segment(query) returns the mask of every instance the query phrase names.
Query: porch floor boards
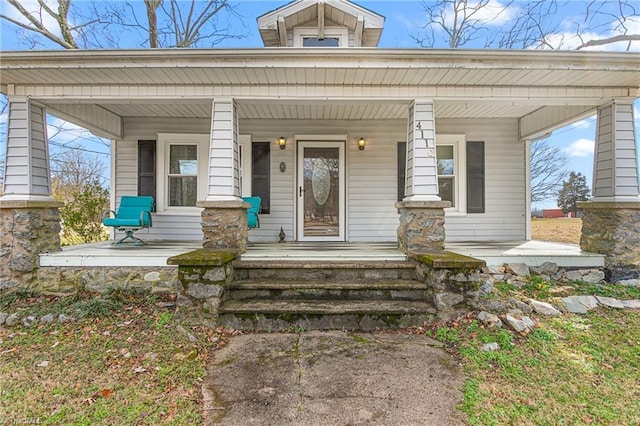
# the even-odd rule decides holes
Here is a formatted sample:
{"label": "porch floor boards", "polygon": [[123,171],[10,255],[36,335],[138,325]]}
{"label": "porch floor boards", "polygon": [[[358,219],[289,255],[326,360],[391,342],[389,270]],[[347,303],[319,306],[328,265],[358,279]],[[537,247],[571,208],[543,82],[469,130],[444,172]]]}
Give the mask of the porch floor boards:
{"label": "porch floor boards", "polygon": [[[167,266],[166,261],[170,257],[201,248],[201,241],[158,241],[150,240],[146,246],[112,246],[110,241],[65,247],[59,252],[40,254],[40,267],[158,267]],[[446,249],[453,252],[485,260],[488,265],[501,265],[505,263],[518,262],[536,266],[548,261],[557,263],[560,267],[585,268],[604,267],[604,255],[582,252],[577,245],[562,244],[538,241],[507,241],[505,242],[452,242],[446,244]],[[252,243],[241,257],[242,262],[277,261],[305,262],[309,261],[346,262],[364,261],[401,262],[406,260],[406,256],[397,250],[395,243],[293,243],[289,242],[284,244],[272,243]]]}

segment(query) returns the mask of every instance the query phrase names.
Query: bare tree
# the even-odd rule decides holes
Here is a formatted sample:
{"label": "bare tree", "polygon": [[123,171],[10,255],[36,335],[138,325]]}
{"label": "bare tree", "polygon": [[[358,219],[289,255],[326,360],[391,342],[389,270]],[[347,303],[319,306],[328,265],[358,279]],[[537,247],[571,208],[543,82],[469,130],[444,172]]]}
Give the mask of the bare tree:
{"label": "bare tree", "polygon": [[78,150],[67,150],[51,155],[52,194],[61,201],[69,201],[69,194],[76,191],[86,183],[95,181],[102,182],[105,169],[104,164],[97,154],[91,154]]}
{"label": "bare tree", "polygon": [[[213,46],[228,38],[241,38],[240,34],[233,32],[229,18],[236,16],[233,8],[227,0],[151,0],[116,2],[97,1],[85,2],[66,0],[35,0],[35,3],[24,0],[7,0],[9,6],[13,8],[13,15],[7,11],[0,14],[0,18],[18,27],[31,48],[43,45],[43,38],[66,49],[120,47],[121,39],[126,39],[129,44],[133,41],[136,45],[131,47],[169,48],[176,47],[183,48]],[[125,37],[129,32],[133,32],[134,37]],[[219,19],[223,14],[228,19]],[[58,7],[50,7],[54,3]]]}
{"label": "bare tree", "polygon": [[[448,44],[449,49],[462,47],[468,43],[489,35],[488,24],[498,19],[505,9],[491,11],[491,0],[479,0],[475,1],[465,0],[440,0],[436,2],[422,2],[426,15],[426,23],[422,26],[423,32],[410,36],[423,47],[434,47],[438,45],[437,34],[443,32],[443,42]],[[486,13],[494,13],[492,17]]]}
{"label": "bare tree", "polygon": [[[451,48],[472,47],[511,49],[584,49],[626,42],[626,50],[632,50],[632,43],[640,40],[638,29],[640,25],[640,8],[636,0],[591,0],[587,2],[560,2],[556,0],[503,1],[493,0],[440,0],[423,2],[425,21],[420,33],[410,35],[421,47],[447,47]],[[560,13],[561,8],[572,8],[572,20],[567,20],[565,15]]]}
{"label": "bare tree", "polygon": [[536,202],[555,197],[562,185],[563,180],[567,174],[566,168],[567,162],[567,157],[561,150],[548,144],[546,140],[540,140],[532,143],[530,150],[530,170],[531,188],[530,192],[531,202]]}
{"label": "bare tree", "polygon": [[[584,19],[584,28],[578,25],[576,29],[576,37],[580,39],[581,43],[576,50],[622,42],[626,42],[626,50],[631,51],[633,41],[640,41],[640,36],[637,32],[640,27],[640,4],[635,0],[591,0],[586,9]],[[592,39],[588,39],[583,36],[583,33],[593,33],[604,34],[603,38]]]}

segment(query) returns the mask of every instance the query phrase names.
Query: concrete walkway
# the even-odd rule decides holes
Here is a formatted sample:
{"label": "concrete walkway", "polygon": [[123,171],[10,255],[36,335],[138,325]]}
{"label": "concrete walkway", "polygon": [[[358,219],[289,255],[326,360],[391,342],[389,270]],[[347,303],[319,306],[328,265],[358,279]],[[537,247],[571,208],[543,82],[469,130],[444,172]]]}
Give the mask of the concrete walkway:
{"label": "concrete walkway", "polygon": [[214,353],[203,387],[205,418],[205,424],[246,425],[460,425],[465,423],[465,415],[454,408],[462,399],[463,374],[456,363],[441,347],[440,343],[423,336],[392,334],[349,333],[337,331],[282,334],[256,334],[233,337],[228,346]]}

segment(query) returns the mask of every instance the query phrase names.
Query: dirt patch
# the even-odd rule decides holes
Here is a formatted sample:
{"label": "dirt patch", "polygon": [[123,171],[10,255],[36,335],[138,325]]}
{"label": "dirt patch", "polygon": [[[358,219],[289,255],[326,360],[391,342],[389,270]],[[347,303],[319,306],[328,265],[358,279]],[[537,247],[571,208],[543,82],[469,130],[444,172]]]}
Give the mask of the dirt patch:
{"label": "dirt patch", "polygon": [[576,218],[534,218],[531,223],[532,233],[532,239],[536,240],[572,244],[579,244],[582,226],[582,219]]}

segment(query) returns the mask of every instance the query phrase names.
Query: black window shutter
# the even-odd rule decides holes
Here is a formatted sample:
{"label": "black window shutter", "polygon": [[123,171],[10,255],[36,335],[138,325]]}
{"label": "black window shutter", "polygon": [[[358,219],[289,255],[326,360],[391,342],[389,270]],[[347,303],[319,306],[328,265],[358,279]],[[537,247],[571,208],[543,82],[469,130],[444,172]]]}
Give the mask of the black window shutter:
{"label": "black window shutter", "polygon": [[252,183],[251,190],[252,196],[257,196],[261,197],[261,214],[270,214],[270,208],[270,142],[252,142]]}
{"label": "black window shutter", "polygon": [[485,213],[485,153],[484,142],[467,142],[467,213]]}
{"label": "black window shutter", "polygon": [[406,142],[398,142],[397,145],[397,201],[402,201],[405,195],[406,166]]}
{"label": "black window shutter", "polygon": [[155,212],[156,189],[156,140],[138,140],[138,196],[150,196],[154,197],[154,210]]}

